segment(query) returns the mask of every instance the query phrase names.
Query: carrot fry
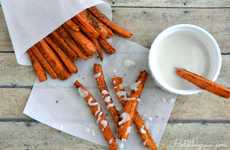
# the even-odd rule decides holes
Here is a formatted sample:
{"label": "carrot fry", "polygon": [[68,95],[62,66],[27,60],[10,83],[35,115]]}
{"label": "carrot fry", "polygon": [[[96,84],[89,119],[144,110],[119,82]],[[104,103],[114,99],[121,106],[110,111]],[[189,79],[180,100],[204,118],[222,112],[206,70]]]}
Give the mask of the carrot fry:
{"label": "carrot fry", "polygon": [[[145,146],[152,150],[157,150],[157,146],[153,139],[151,135],[151,133],[145,125],[145,123],[140,114],[136,111],[134,116],[133,121],[136,127],[137,132],[139,135],[142,141]],[[125,105],[128,95],[124,88],[123,87],[123,79],[120,77],[113,77],[112,80],[113,87],[117,98],[124,108],[124,104]],[[141,93],[142,92],[140,92],[138,96],[140,97]]]}
{"label": "carrot fry", "polygon": [[73,40],[69,34],[67,33],[63,27],[61,27],[57,29],[58,33],[62,36],[65,41],[69,46],[80,58],[84,60],[88,59],[88,58],[82,51],[78,46]]}
{"label": "carrot fry", "polygon": [[75,61],[77,59],[78,55],[76,54],[75,53],[69,46],[65,41],[64,38],[61,37],[57,31],[54,31],[50,36],[55,42],[56,43],[57,43],[64,52],[71,60],[71,61]]}
{"label": "carrot fry", "polygon": [[63,80],[67,79],[69,75],[66,71],[62,63],[53,51],[49,46],[44,39],[42,40],[41,40],[37,46],[38,46],[40,51],[44,57],[50,65],[61,80]]}
{"label": "carrot fry", "polygon": [[31,50],[32,52],[37,59],[38,59],[42,66],[48,73],[51,77],[51,78],[56,79],[57,79],[57,75],[54,71],[52,67],[51,67],[47,61],[40,52],[38,48],[35,46],[34,46],[30,48],[30,52]]}
{"label": "carrot fry", "polygon": [[40,82],[47,80],[47,77],[45,71],[42,67],[40,63],[34,55],[32,51],[30,50],[28,50],[28,54],[32,64],[34,71],[36,74]]}
{"label": "carrot fry", "polygon": [[96,48],[98,56],[99,57],[102,62],[104,58],[103,50],[101,46],[100,45],[100,44],[97,39],[91,39],[91,40],[94,44]]}
{"label": "carrot fry", "polygon": [[113,134],[109,124],[107,120],[106,121],[106,117],[105,113],[103,113],[102,109],[90,92],[78,81],[75,81],[74,86],[78,89],[79,93],[84,99],[88,106],[92,114],[96,120],[98,124],[98,126],[100,130],[103,135],[104,138],[108,145],[110,150],[117,150],[117,147],[116,140]]}
{"label": "carrot fry", "polygon": [[176,74],[180,77],[192,83],[198,87],[202,89],[206,90],[212,93],[225,98],[230,98],[230,89],[226,88],[222,85],[216,83],[203,77],[200,75],[196,74],[184,69],[180,68],[176,68]]}
{"label": "carrot fry", "polygon": [[123,113],[119,116],[121,117],[121,121],[119,121],[118,126],[119,124],[118,132],[118,136],[122,141],[126,141],[128,139],[130,127],[131,127],[136,110],[138,103],[138,99],[141,92],[142,94],[142,92],[144,88],[145,82],[147,79],[147,72],[145,71],[141,71],[135,84],[134,83],[135,87],[132,90],[132,91],[129,98],[126,99],[127,101],[124,106],[123,109]]}
{"label": "carrot fry", "polygon": [[113,30],[115,32],[121,36],[125,37],[126,38],[130,38],[133,34],[125,29],[116,24],[109,19],[98,9],[95,6],[88,9],[97,19],[98,19]]}
{"label": "carrot fry", "polygon": [[87,17],[90,23],[96,30],[100,35],[101,37],[106,39],[107,38],[111,37],[113,34],[112,30],[105,25],[94,16],[92,15],[90,11],[85,11],[87,15]]}
{"label": "carrot fry", "polygon": [[118,110],[117,110],[109,93],[104,76],[102,66],[99,64],[94,64],[93,68],[94,72],[94,76],[97,83],[98,88],[102,97],[111,116],[116,125],[118,124],[119,119],[119,115],[120,115]]}
{"label": "carrot fry", "polygon": [[72,20],[67,21],[63,26],[64,26],[64,27],[69,33],[75,41],[76,42],[82,47],[84,51],[88,56],[92,56],[96,51],[96,48],[92,42],[84,35],[80,32],[79,26],[75,24]]}
{"label": "carrot fry", "polygon": [[83,11],[81,12],[72,19],[74,20],[78,20],[78,22],[82,25],[86,32],[89,37],[94,38],[98,38],[99,34],[96,30],[90,23],[87,17],[87,12],[85,11]]}
{"label": "carrot fry", "polygon": [[110,43],[108,42],[107,41],[107,40],[100,37],[99,39],[98,37],[98,40],[100,44],[104,49],[107,54],[111,54],[110,55],[115,53],[116,51],[116,49],[112,47]]}
{"label": "carrot fry", "polygon": [[76,66],[70,59],[71,58],[68,58],[62,50],[62,49],[59,48],[58,45],[53,42],[51,38],[47,37],[45,39],[47,43],[48,43],[51,48],[52,46],[52,48],[56,53],[65,65],[67,69],[70,73],[76,73],[78,70]]}

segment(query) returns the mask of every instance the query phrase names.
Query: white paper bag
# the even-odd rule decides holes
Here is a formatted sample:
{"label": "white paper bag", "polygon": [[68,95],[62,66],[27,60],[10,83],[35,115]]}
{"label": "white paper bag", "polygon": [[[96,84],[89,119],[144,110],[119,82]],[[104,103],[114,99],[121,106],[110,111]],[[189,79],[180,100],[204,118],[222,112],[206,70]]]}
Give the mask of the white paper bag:
{"label": "white paper bag", "polygon": [[101,0],[2,0],[1,3],[9,32],[10,36],[16,56],[17,62],[22,65],[28,65],[31,63],[27,57],[26,51],[32,46],[46,36],[56,29],[65,22],[81,11],[92,6],[97,5],[104,11],[107,16],[111,18],[111,9],[109,4]]}

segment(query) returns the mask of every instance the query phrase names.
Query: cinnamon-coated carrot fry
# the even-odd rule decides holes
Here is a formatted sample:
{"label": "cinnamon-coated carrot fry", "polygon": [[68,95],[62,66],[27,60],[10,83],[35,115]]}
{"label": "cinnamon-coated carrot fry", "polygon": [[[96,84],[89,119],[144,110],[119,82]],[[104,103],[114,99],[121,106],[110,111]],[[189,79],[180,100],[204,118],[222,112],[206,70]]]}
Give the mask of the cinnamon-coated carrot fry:
{"label": "cinnamon-coated carrot fry", "polygon": [[123,113],[119,116],[121,116],[121,121],[119,121],[118,126],[119,124],[118,133],[119,139],[123,140],[121,141],[126,141],[128,138],[130,128],[132,124],[133,120],[136,110],[138,102],[138,99],[141,92],[142,94],[143,88],[144,90],[145,81],[147,80],[147,76],[148,76],[146,71],[141,71],[138,77],[138,78],[135,83],[135,87],[133,88],[129,98],[127,98],[127,102],[125,104],[123,108]]}
{"label": "cinnamon-coated carrot fry", "polygon": [[85,11],[83,11],[81,12],[72,19],[74,19],[78,20],[81,25],[82,25],[85,30],[86,32],[87,30],[87,35],[88,35],[92,38],[98,38],[99,34],[95,28],[91,25],[87,17],[87,12]]}
{"label": "cinnamon-coated carrot fry", "polygon": [[117,150],[117,146],[115,137],[114,136],[107,120],[106,121],[106,117],[105,113],[103,113],[102,109],[90,92],[78,81],[75,81],[74,86],[78,89],[79,93],[84,99],[88,106],[92,114],[96,120],[98,124],[98,126],[100,130],[103,135],[103,136],[109,147],[109,150]]}
{"label": "cinnamon-coated carrot fry", "polygon": [[88,59],[88,58],[82,51],[78,46],[73,40],[71,37],[66,31],[63,27],[64,26],[62,26],[58,28],[57,31],[63,38],[69,46],[79,57],[80,58],[84,60]]}
{"label": "cinnamon-coated carrot fry", "polygon": [[47,61],[40,52],[38,48],[35,46],[34,46],[30,48],[30,51],[32,51],[34,55],[39,61],[43,67],[51,77],[53,79],[57,79],[57,75],[54,71],[52,67],[51,67]]}
{"label": "cinnamon-coated carrot fry", "polygon": [[78,57],[77,53],[76,55],[75,52],[70,48],[72,47],[68,47],[70,46],[65,42],[64,38],[62,38],[57,31],[54,31],[50,36],[58,45],[71,60],[71,61],[75,61]]}
{"label": "cinnamon-coated carrot fry", "polygon": [[103,70],[101,65],[99,64],[94,64],[93,68],[94,72],[94,76],[97,83],[98,88],[103,99],[109,112],[110,112],[110,114],[115,124],[117,125],[119,120],[119,116],[120,116],[119,112],[116,108],[110,95],[108,90],[104,76]]}
{"label": "cinnamon-coated carrot fry", "polygon": [[100,44],[97,39],[91,39],[91,40],[94,44],[96,48],[98,56],[99,57],[102,62],[104,58],[103,50],[101,46],[100,45]]}
{"label": "cinnamon-coated carrot fry", "polygon": [[[137,132],[139,135],[142,141],[145,146],[152,150],[157,150],[157,146],[152,137],[150,132],[146,126],[145,127],[145,123],[140,114],[136,111],[134,116],[133,121],[136,127]],[[112,80],[113,87],[117,98],[122,105],[123,107],[127,101],[128,95],[125,89],[124,88],[123,83],[123,79],[120,77],[113,77]],[[141,94],[140,92],[138,96],[140,97]]]}
{"label": "cinnamon-coated carrot fry", "polygon": [[36,74],[40,82],[47,80],[47,77],[45,71],[42,67],[40,63],[34,55],[32,51],[30,50],[28,50],[28,54],[32,64],[34,71]]}
{"label": "cinnamon-coated carrot fry", "polygon": [[69,76],[68,71],[67,73],[62,63],[50,47],[47,42],[44,39],[40,41],[37,45],[38,46],[40,51],[44,57],[50,65],[61,80],[64,80],[68,78]]}
{"label": "cinnamon-coated carrot fry", "polygon": [[96,52],[96,48],[92,42],[84,35],[80,32],[79,26],[78,26],[71,20],[68,21],[63,25],[64,27],[69,33],[75,41],[76,42],[82,47],[84,51],[87,55],[87,56],[91,56]]}
{"label": "cinnamon-coated carrot fry", "polygon": [[111,37],[113,34],[112,30],[105,25],[94,16],[90,13],[92,12],[86,10],[87,17],[90,23],[96,30],[100,35],[101,37],[106,39],[107,38]]}
{"label": "cinnamon-coated carrot fry", "polygon": [[115,32],[121,36],[128,38],[130,38],[133,34],[125,29],[116,24],[106,17],[100,10],[96,8],[96,6],[89,8],[88,10],[97,18],[102,22],[109,27]]}
{"label": "cinnamon-coated carrot fry", "polygon": [[184,69],[180,68],[176,68],[176,74],[180,77],[190,82],[200,88],[208,91],[219,96],[226,98],[230,98],[230,89],[226,88],[222,85],[216,83],[203,77],[200,75],[196,74]]}
{"label": "cinnamon-coated carrot fry", "polygon": [[48,44],[49,44],[59,57],[62,61],[67,69],[70,73],[76,73],[78,71],[77,67],[65,54],[62,50],[62,49],[59,48],[58,45],[53,42],[51,38],[47,37],[45,39]]}
{"label": "cinnamon-coated carrot fry", "polygon": [[110,55],[115,53],[116,51],[116,49],[112,47],[112,46],[107,40],[100,37],[99,36],[98,40],[100,44],[104,49],[107,54],[111,54]]}

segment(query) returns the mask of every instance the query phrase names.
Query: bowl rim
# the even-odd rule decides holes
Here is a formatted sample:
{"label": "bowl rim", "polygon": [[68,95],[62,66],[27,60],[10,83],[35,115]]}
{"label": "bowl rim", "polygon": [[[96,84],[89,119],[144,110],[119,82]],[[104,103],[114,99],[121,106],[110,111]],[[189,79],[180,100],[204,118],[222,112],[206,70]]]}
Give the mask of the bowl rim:
{"label": "bowl rim", "polygon": [[153,49],[156,44],[156,43],[160,41],[162,36],[166,35],[171,32],[168,32],[179,28],[189,28],[194,29],[200,32],[201,32],[209,38],[213,44],[217,53],[217,68],[216,68],[214,76],[212,77],[211,78],[212,81],[216,81],[220,73],[222,62],[221,51],[217,42],[215,38],[206,30],[199,26],[190,24],[178,24],[169,27],[162,31],[155,39],[152,44],[149,52],[148,63],[150,71],[154,79],[161,88],[172,93],[180,95],[190,95],[200,93],[202,90],[198,88],[197,89],[185,90],[179,90],[169,86],[163,82],[163,83],[160,81],[158,76],[154,73],[151,61],[151,57],[153,54]]}

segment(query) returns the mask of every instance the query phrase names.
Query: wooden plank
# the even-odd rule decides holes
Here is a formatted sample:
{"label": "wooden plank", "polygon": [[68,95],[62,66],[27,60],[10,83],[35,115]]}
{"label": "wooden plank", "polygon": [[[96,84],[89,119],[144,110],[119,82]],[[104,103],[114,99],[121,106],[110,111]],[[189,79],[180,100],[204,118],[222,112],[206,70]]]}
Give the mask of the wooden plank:
{"label": "wooden plank", "polygon": [[[0,62],[1,66],[0,71],[0,87],[3,86],[15,86],[13,85],[22,86],[32,86],[33,82],[34,82],[35,76],[33,70],[31,66],[22,66],[17,64],[15,57],[13,53],[0,53]],[[218,81],[219,82],[226,85],[230,87],[230,77],[229,79],[230,71],[230,67],[229,69],[230,61],[230,56],[228,55],[224,55],[222,56],[223,60],[223,65]]]}
{"label": "wooden plank", "polygon": [[[78,150],[82,149],[86,150],[95,149],[103,149],[102,147],[86,141],[71,136],[55,130],[43,125],[36,123],[26,123],[0,122],[0,137],[1,149],[8,150],[28,149],[31,150],[43,149],[56,150],[68,149],[69,150],[74,149]],[[230,129],[230,124],[200,124],[193,123],[189,124],[168,124],[166,131],[161,142],[161,150],[171,149],[182,150],[187,149],[186,146],[195,146],[188,149],[197,150],[200,146],[205,147],[210,146],[209,150],[215,150],[217,144],[220,150],[225,150],[229,149],[230,132],[226,132]],[[194,142],[192,145],[188,143]]]}
{"label": "wooden plank", "polygon": [[[164,29],[172,25],[182,23],[188,23],[200,25],[212,33],[217,40],[223,52],[230,52],[230,44],[227,39],[230,39],[230,9],[204,9],[184,8],[180,9],[174,8],[123,8],[115,7],[113,15],[114,21],[129,29],[135,33],[135,35],[132,40],[149,48],[152,42],[157,35]],[[0,12],[0,21],[2,25],[0,25],[0,51],[11,51],[13,50],[9,40],[9,37],[4,23],[3,18],[2,12]]]}
{"label": "wooden plank", "polygon": [[211,7],[230,7],[230,1],[228,0],[109,0],[109,1],[113,6],[132,7],[200,7],[198,8],[206,7],[204,8]]}

